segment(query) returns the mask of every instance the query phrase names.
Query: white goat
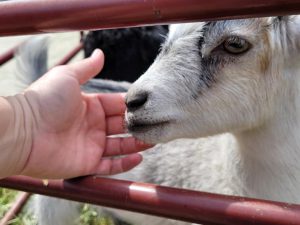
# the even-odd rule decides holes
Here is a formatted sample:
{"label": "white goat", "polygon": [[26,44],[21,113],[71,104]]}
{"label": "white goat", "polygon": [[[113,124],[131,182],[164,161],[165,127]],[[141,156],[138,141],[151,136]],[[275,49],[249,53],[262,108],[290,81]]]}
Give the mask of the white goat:
{"label": "white goat", "polygon": [[[154,149],[145,153],[145,160],[138,168],[116,177],[121,178],[204,191],[246,196],[287,202],[300,203],[300,165],[298,161],[300,157],[300,66],[300,17],[293,16],[186,24],[171,26],[169,35],[157,59],[144,75],[128,91],[126,121],[130,132],[135,136],[145,141],[154,143],[165,142],[178,138],[191,138],[204,137],[196,140],[178,140],[162,145],[157,145]],[[72,224],[77,213],[77,204],[45,197],[37,199],[40,225],[65,225]],[[150,225],[175,224],[189,224],[151,216],[139,215],[128,212],[113,211],[118,217],[134,224]]]}

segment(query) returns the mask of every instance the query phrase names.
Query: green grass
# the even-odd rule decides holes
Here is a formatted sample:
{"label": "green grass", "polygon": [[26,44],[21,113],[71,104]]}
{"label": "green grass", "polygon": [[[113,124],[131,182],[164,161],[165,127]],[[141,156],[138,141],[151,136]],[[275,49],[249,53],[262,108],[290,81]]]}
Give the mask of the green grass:
{"label": "green grass", "polygon": [[[88,204],[84,204],[81,210],[81,213],[79,218],[78,219],[79,223],[77,224],[82,225],[114,225],[114,223],[112,219],[108,217],[99,215],[96,211],[91,208]],[[3,217],[9,208],[10,208],[19,192],[7,189],[1,188],[0,189],[0,218],[4,218]],[[9,225],[37,225],[37,222],[35,217],[29,212],[25,210],[23,210],[17,217],[10,221]]]}
{"label": "green grass", "polygon": [[[12,205],[19,192],[7,189],[0,188],[0,218],[2,218]],[[23,211],[15,218],[8,223],[11,225],[36,225],[36,221],[34,217],[31,213],[24,211]]]}
{"label": "green grass", "polygon": [[92,210],[88,204],[85,204],[82,208],[80,218],[80,225],[114,225],[114,223],[112,219],[108,217],[104,216],[100,216],[96,211]]}
{"label": "green grass", "polygon": [[13,191],[6,189],[1,188],[0,191],[0,218],[2,218],[7,210],[10,208],[11,204],[15,197],[16,197],[17,193],[16,191]]}

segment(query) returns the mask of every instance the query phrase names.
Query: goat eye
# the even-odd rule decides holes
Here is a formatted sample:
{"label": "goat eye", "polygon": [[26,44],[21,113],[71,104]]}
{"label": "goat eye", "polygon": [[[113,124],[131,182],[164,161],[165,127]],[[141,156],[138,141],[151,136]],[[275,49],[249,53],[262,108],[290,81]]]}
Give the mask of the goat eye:
{"label": "goat eye", "polygon": [[237,37],[231,37],[229,38],[223,42],[223,47],[225,51],[231,54],[240,54],[246,52],[250,47],[250,43],[244,39]]}

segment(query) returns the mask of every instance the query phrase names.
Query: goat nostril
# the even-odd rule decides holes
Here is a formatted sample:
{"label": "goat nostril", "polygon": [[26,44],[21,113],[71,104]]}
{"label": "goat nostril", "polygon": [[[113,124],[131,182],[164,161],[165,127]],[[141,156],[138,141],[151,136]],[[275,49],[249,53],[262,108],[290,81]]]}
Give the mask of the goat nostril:
{"label": "goat nostril", "polygon": [[126,99],[126,105],[129,110],[137,109],[138,108],[144,105],[146,102],[148,98],[148,93],[144,92],[140,93],[139,93],[135,95],[131,96]]}

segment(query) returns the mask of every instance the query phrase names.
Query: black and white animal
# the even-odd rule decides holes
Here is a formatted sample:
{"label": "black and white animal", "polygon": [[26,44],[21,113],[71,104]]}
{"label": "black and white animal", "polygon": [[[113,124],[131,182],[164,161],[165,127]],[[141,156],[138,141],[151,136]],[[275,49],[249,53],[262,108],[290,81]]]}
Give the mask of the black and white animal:
{"label": "black and white animal", "polygon": [[[169,142],[157,145],[153,150],[145,152],[144,162],[134,170],[117,176],[119,178],[204,191],[289,202],[300,203],[300,163],[300,75],[300,16],[276,17],[173,25],[160,53],[152,65],[131,87],[127,96],[127,106],[126,121],[128,128],[133,135],[147,142],[156,143]],[[44,197],[39,197],[36,202],[40,225],[72,225],[78,215],[78,203]],[[172,224],[183,225],[188,223],[116,210],[97,208],[118,218],[136,225],[167,225]],[[178,138],[199,138],[194,140],[188,139],[172,140]]]}
{"label": "black and white animal", "polygon": [[164,26],[156,26],[142,27],[118,29],[93,31],[90,31],[84,39],[84,54],[86,58],[91,55],[94,49],[101,48],[105,55],[105,64],[103,69],[100,74],[95,77],[99,78],[120,81],[124,81],[133,82],[144,73],[153,62],[156,57],[168,31],[168,25]]}

